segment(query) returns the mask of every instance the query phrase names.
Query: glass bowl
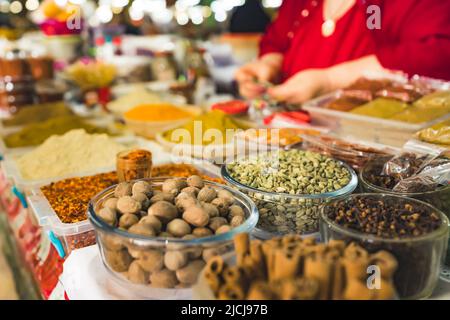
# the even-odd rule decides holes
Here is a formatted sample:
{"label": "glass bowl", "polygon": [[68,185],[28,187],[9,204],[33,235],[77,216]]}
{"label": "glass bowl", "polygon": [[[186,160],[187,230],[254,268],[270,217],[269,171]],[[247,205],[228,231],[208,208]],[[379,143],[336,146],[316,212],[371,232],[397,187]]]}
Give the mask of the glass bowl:
{"label": "glass bowl", "polygon": [[[374,158],[365,165],[359,174],[360,185],[362,192],[369,193],[380,193],[405,197],[417,199],[430,204],[440,210],[450,219],[450,183],[446,186],[441,186],[434,190],[422,192],[406,193],[395,192],[389,189],[378,186],[372,183],[368,180],[367,175],[370,171],[375,170],[381,171],[386,160],[386,158],[383,157],[379,158]],[[449,242],[447,254],[445,261],[445,266],[450,266],[450,242]]]}
{"label": "glass bowl", "polygon": [[431,211],[435,211],[441,218],[442,222],[441,226],[437,229],[430,233],[422,236],[397,239],[387,238],[365,233],[341,226],[328,218],[328,213],[334,208],[331,206],[323,206],[321,210],[320,219],[320,232],[322,240],[326,242],[333,240],[344,240],[347,242],[355,242],[371,253],[382,250],[390,251],[396,258],[399,265],[394,277],[394,282],[399,296],[403,299],[420,299],[430,296],[438,281],[441,268],[444,259],[448,238],[448,218],[439,210],[425,202],[414,199],[387,194],[366,194],[354,194],[344,201],[349,201],[358,197],[370,197],[387,202],[402,202],[405,204],[413,204],[422,206]]}
{"label": "glass bowl", "polygon": [[320,207],[322,204],[335,199],[343,199],[351,195],[358,185],[358,180],[355,171],[348,165],[340,161],[336,160],[338,164],[346,168],[349,172],[351,176],[350,182],[344,187],[336,191],[319,194],[303,194],[293,195],[285,193],[280,193],[263,191],[243,184],[234,179],[228,171],[226,164],[221,167],[221,173],[222,177],[229,185],[250,197],[255,203],[259,211],[260,219],[253,233],[256,238],[265,239],[294,233],[302,235],[312,235],[318,232],[318,223]]}
{"label": "glass bowl", "polygon": [[[148,237],[135,234],[110,226],[96,214],[106,200],[113,197],[115,186],[106,189],[94,197],[89,204],[88,213],[89,219],[95,229],[97,237],[97,243],[99,247],[103,263],[115,281],[126,288],[131,289],[144,298],[159,299],[191,298],[191,287],[195,284],[198,275],[208,259],[214,255],[227,253],[233,250],[233,244],[232,240],[235,234],[246,232],[251,232],[257,223],[259,214],[253,202],[245,195],[229,187],[205,180],[205,184],[217,190],[226,190],[232,193],[237,204],[243,208],[246,215],[246,219],[243,224],[225,233],[202,238],[187,240],[176,238]],[[144,179],[151,183],[154,189],[160,189],[162,184],[167,178]],[[137,268],[131,267],[138,258],[140,267],[145,266],[145,273],[135,272]],[[171,271],[166,267],[168,259],[172,260]],[[149,284],[148,279],[153,283]]]}

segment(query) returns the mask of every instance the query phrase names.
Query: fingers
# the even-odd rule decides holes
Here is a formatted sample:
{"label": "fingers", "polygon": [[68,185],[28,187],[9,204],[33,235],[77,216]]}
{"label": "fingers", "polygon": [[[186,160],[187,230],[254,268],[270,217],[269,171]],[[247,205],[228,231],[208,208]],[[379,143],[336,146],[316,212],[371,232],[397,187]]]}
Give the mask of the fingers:
{"label": "fingers", "polygon": [[265,92],[265,88],[257,84],[252,81],[246,81],[239,84],[239,89],[241,96],[250,99],[256,98],[260,96]]}
{"label": "fingers", "polygon": [[307,96],[305,94],[303,89],[297,85],[288,83],[286,83],[281,85],[273,87],[268,89],[268,94],[276,100],[281,102],[285,102],[293,104],[301,103],[307,100]]}

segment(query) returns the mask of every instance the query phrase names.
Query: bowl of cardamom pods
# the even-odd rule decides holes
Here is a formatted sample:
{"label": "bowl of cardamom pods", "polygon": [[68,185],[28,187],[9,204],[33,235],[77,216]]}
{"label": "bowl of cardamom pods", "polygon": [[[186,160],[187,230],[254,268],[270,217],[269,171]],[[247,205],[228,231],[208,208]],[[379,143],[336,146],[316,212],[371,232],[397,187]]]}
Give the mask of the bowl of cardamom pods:
{"label": "bowl of cardamom pods", "polygon": [[342,162],[315,152],[294,149],[290,150],[279,150],[254,154],[224,164],[221,169],[222,178],[232,187],[249,196],[255,203],[258,209],[260,217],[257,227],[253,230],[253,236],[260,239],[266,239],[287,234],[312,235],[318,233],[320,209],[322,205],[336,199],[344,199],[350,196],[357,186],[358,180],[355,171],[348,165]]}

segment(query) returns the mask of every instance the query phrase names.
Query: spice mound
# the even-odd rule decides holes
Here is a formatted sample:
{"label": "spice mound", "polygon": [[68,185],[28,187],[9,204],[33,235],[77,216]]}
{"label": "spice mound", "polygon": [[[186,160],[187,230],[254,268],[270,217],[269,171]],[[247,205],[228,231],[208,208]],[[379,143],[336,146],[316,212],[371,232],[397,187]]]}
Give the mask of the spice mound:
{"label": "spice mound", "polygon": [[[165,139],[174,143],[199,145],[220,144],[224,144],[232,141],[228,141],[229,133],[227,136],[227,130],[236,130],[243,128],[235,122],[230,116],[219,110],[215,110],[199,116],[182,126],[168,131],[163,134]],[[180,141],[180,130],[184,129],[187,134],[181,135],[182,139]],[[212,133],[211,136],[207,133]]]}
{"label": "spice mound", "polygon": [[8,147],[23,147],[39,145],[52,135],[60,135],[74,129],[83,129],[89,133],[109,133],[108,129],[97,127],[85,121],[83,118],[74,115],[72,116],[65,116],[53,118],[39,123],[28,124],[19,131],[6,136],[5,138],[5,142]]}
{"label": "spice mound", "polygon": [[207,183],[200,177],[195,175],[187,178],[166,178],[161,185],[154,185],[145,180],[119,183],[111,194],[101,199],[95,206],[95,215],[114,228],[118,228],[132,235],[152,239],[156,237],[167,239],[176,238],[182,241],[164,246],[159,243],[152,244],[135,242],[132,237],[119,237],[102,230],[97,230],[106,265],[115,272],[122,273],[130,282],[159,288],[190,287],[195,283],[200,272],[211,257],[229,250],[231,244],[226,242],[202,243],[192,243],[192,240],[226,233],[243,224],[247,218],[246,211],[228,190],[213,186]]}
{"label": "spice mound", "polygon": [[145,121],[170,121],[174,120],[187,119],[193,116],[191,113],[175,106],[171,104],[164,103],[157,104],[139,105],[126,112],[124,115],[126,119],[132,120]]}
{"label": "spice mound", "polygon": [[[223,300],[352,300],[379,300],[394,299],[396,294],[392,279],[397,267],[397,260],[388,251],[381,251],[371,254],[354,243],[347,245],[342,241],[332,241],[327,244],[316,244],[313,238],[302,239],[298,236],[286,236],[282,238],[276,238],[263,242],[256,240],[249,241],[249,236],[245,234],[240,234],[235,237],[236,258],[237,262],[235,266],[226,263],[222,257],[218,256],[209,261],[203,273],[205,281],[214,295],[205,299],[215,298]],[[381,289],[377,290],[369,289],[367,285],[369,276],[367,272],[369,266],[378,266],[381,270],[380,275]]]}
{"label": "spice mound", "polygon": [[107,134],[88,134],[84,129],[78,129],[70,131],[63,135],[50,137],[41,145],[32,151],[18,158],[17,163],[19,169],[23,177],[28,180],[43,179],[66,175],[71,173],[75,173],[114,166],[117,153],[125,149],[125,147],[111,139]]}
{"label": "spice mound", "polygon": [[164,164],[152,167],[151,177],[188,177],[192,175],[197,175],[201,177],[205,180],[219,183],[222,184],[225,182],[220,178],[214,177],[203,174],[195,167],[189,164],[180,163],[176,164]]}
{"label": "spice mound", "polygon": [[16,114],[10,119],[3,120],[3,124],[5,127],[12,126],[27,125],[25,124],[42,122],[52,118],[64,116],[70,116],[74,113],[62,102],[55,102],[53,103],[41,104],[30,106],[26,106],[18,110]]}
{"label": "spice mound", "polygon": [[118,183],[116,172],[109,172],[90,176],[71,178],[58,181],[45,186],[41,187],[42,192],[59,218],[64,223],[74,223],[86,220],[87,219],[86,212],[88,204],[92,197],[103,190],[113,185]]}
{"label": "spice mound", "polygon": [[349,184],[351,177],[349,170],[344,167],[338,162],[330,158],[314,152],[297,150],[293,150],[285,151],[281,150],[234,162],[228,165],[227,168],[232,178],[245,185],[264,191],[280,193],[286,193],[294,195],[307,194],[317,194],[331,192],[341,189]]}
{"label": "spice mound", "polygon": [[412,204],[401,202],[396,198],[388,198],[381,201],[378,196],[373,198],[369,197],[356,197],[347,201],[340,201],[333,203],[328,211],[328,217],[339,225],[354,230],[386,238],[400,238],[421,236],[429,233],[439,228],[442,223],[440,216],[435,212],[430,210],[428,206],[416,203]]}

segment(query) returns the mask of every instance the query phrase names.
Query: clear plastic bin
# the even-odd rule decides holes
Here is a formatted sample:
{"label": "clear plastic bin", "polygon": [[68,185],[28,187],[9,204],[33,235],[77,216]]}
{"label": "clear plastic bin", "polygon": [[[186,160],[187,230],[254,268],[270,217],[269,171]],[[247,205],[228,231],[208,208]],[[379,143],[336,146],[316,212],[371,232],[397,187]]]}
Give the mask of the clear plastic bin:
{"label": "clear plastic bin", "polygon": [[324,107],[330,102],[341,97],[343,93],[341,89],[305,103],[303,109],[308,111],[314,119],[327,124],[337,134],[341,136],[346,136],[358,138],[360,140],[368,141],[397,147],[401,147],[406,141],[410,139],[413,134],[422,129],[430,126],[434,124],[450,118],[450,113],[444,116],[431,121],[418,124],[414,124],[360,115],[328,109]]}

